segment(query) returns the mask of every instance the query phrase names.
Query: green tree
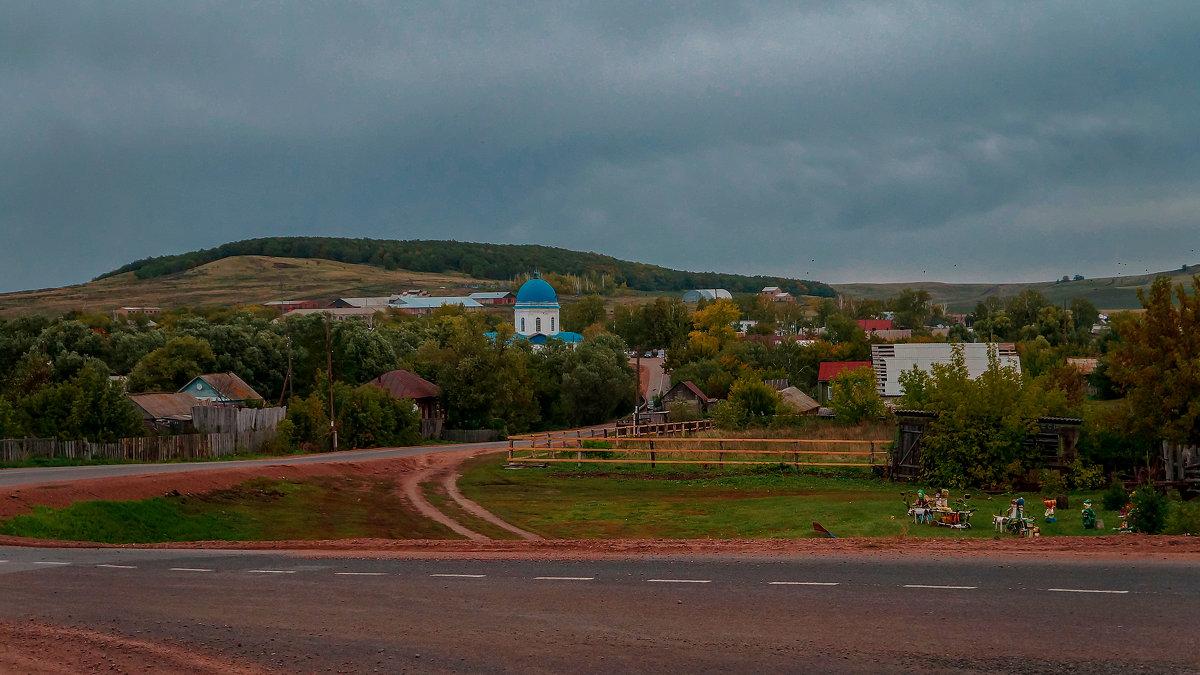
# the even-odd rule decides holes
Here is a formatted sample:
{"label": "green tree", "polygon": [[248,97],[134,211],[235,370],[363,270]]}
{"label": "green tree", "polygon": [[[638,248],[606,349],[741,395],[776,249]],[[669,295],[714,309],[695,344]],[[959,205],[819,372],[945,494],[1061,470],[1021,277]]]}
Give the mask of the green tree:
{"label": "green tree", "polygon": [[887,415],[887,409],[878,391],[874,371],[871,367],[862,367],[851,370],[845,370],[835,375],[831,382],[832,394],[829,407],[834,411],[837,421],[847,424],[855,424],[868,419],[879,419]]}
{"label": "green tree", "polygon": [[569,362],[568,370],[563,373],[561,387],[563,402],[568,421],[575,426],[600,423],[611,419],[620,411],[632,407],[635,382],[634,372],[625,354],[625,345],[618,337],[603,335],[579,345]]}
{"label": "green tree", "polygon": [[780,398],[774,389],[760,380],[742,378],[735,382],[730,389],[728,403],[732,406],[741,414],[743,424],[762,422],[776,414],[781,404]]}
{"label": "green tree", "polygon": [[987,370],[974,380],[969,375],[961,347],[955,347],[951,363],[933,365],[927,376],[914,370],[900,375],[904,389],[903,407],[935,412],[936,416],[922,440],[925,474],[935,483],[956,487],[978,486],[988,488],[1000,487],[1022,478],[1039,467],[1041,459],[1038,449],[1025,445],[1025,440],[1037,430],[1037,418],[1047,414],[1060,414],[1065,411],[1066,401],[1060,394],[1048,393],[1033,383],[1025,381],[1015,368],[1002,366],[994,348],[989,350]]}
{"label": "green tree", "polygon": [[572,304],[564,306],[561,314],[562,328],[569,331],[580,332],[595,324],[604,322],[606,318],[606,311],[603,299],[597,295],[589,295]]}
{"label": "green tree", "polygon": [[212,372],[216,358],[209,344],[204,340],[191,336],[183,336],[170,339],[160,348],[154,350],[138,361],[130,373],[127,385],[131,392],[163,391],[176,391],[197,375]]}
{"label": "green tree", "polygon": [[1181,284],[1172,285],[1170,277],[1158,276],[1147,292],[1137,292],[1146,312],[1140,315],[1122,315],[1116,326],[1120,340],[1111,345],[1108,357],[1108,374],[1125,393],[1126,422],[1131,431],[1150,438],[1160,438],[1169,442],[1183,444],[1200,444],[1200,276],[1192,277],[1190,295]]}

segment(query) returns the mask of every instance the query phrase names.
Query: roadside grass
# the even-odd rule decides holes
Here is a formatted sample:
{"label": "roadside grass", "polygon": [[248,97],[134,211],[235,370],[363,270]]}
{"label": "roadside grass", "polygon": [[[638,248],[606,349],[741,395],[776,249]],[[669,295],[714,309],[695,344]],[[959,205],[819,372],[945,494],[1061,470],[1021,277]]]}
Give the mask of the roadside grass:
{"label": "roadside grass", "polygon": [[199,541],[257,541],[368,538],[407,539],[411,538],[454,539],[462,538],[441,525],[412,513],[394,491],[394,481],[342,476],[330,476],[294,481],[255,478],[232,488],[196,495],[174,495],[127,502],[103,501],[79,502],[64,508],[35,507],[33,513],[15,517],[0,524],[0,534],[36,538],[107,543],[145,543]]}
{"label": "roadside grass", "polygon": [[[971,502],[975,509],[972,529],[962,530],[912,523],[900,494],[918,488],[872,478],[867,471],[849,470],[836,474],[801,471],[777,465],[703,470],[665,466],[652,469],[618,465],[560,464],[545,468],[504,469],[505,458],[488,454],[465,463],[459,485],[465,495],[510,523],[549,538],[805,538],[825,536],[812,530],[814,520],[838,536],[973,537],[1009,537],[993,530],[991,515],[1007,511],[1010,498],[1025,497],[1027,515],[1042,521],[1042,495],[1031,493],[991,496],[973,495]],[[1084,530],[1079,517],[1083,499],[1091,497],[1099,508],[1099,491],[1069,493],[1071,508],[1060,512],[1058,523],[1039,523],[1043,536],[1110,534],[1119,521],[1115,513],[1096,510],[1109,530]]]}
{"label": "roadside grass", "polygon": [[491,538],[501,540],[512,540],[521,539],[518,535],[469,513],[450,497],[444,487],[438,481],[432,481],[420,485],[424,497],[433,506],[464,526],[473,531]]}

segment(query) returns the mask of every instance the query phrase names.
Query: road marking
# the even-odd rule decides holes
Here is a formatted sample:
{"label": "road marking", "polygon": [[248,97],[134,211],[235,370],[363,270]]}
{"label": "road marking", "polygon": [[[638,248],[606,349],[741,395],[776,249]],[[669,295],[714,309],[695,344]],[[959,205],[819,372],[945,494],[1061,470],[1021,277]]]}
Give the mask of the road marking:
{"label": "road marking", "polygon": [[432,577],[439,577],[462,578],[483,578],[487,576],[484,574],[453,574],[435,573],[429,575]]}
{"label": "road marking", "polygon": [[909,588],[932,589],[965,590],[970,590],[977,589],[977,586],[962,586],[940,585],[907,584],[902,587]]}
{"label": "road marking", "polygon": [[295,570],[281,570],[259,569],[253,570],[248,570],[249,573],[268,574],[290,574],[295,573]]}
{"label": "road marking", "polygon": [[57,565],[61,566],[70,565],[72,564],[69,562],[47,561],[33,561],[32,565],[33,564],[42,565]]}
{"label": "road marking", "polygon": [[1129,590],[1111,590],[1089,589],[1079,589],[1057,588],[1049,588],[1048,591],[1053,592],[1089,593],[1112,594],[1128,594]]}
{"label": "road marking", "polygon": [[7,563],[10,561],[4,560],[0,560],[0,564]]}
{"label": "road marking", "polygon": [[212,569],[200,568],[180,568],[176,567],[174,568],[169,568],[168,572],[169,571],[190,572],[212,572]]}
{"label": "road marking", "polygon": [[595,577],[570,577],[548,576],[535,577],[535,580],[549,580],[572,581],[587,581],[594,580]]}
{"label": "road marking", "polygon": [[379,572],[335,572],[334,575],[355,576],[385,576],[387,573]]}
{"label": "road marking", "polygon": [[95,566],[99,568],[122,569],[136,569],[136,566],[129,565],[107,564],[98,564]]}
{"label": "road marking", "polygon": [[681,579],[648,579],[647,582],[654,583],[691,583],[702,584],[711,583],[711,580]]}
{"label": "road marking", "polygon": [[839,585],[839,582],[818,582],[796,581],[772,581],[767,583],[770,585],[791,585],[814,586],[834,586]]}

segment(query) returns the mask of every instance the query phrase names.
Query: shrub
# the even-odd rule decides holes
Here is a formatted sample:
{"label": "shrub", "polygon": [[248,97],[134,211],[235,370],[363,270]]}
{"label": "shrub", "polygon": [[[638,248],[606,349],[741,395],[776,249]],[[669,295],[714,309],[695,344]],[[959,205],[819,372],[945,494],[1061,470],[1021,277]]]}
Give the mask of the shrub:
{"label": "shrub", "polygon": [[1175,502],[1171,504],[1165,521],[1164,534],[1182,535],[1186,534],[1195,535],[1200,535],[1200,500],[1190,502]]}
{"label": "shrub", "polygon": [[699,406],[692,402],[679,400],[668,403],[668,420],[671,422],[684,422],[697,420],[701,418]]}
{"label": "shrub", "polygon": [[1132,507],[1128,515],[1130,527],[1133,531],[1148,534],[1158,534],[1163,531],[1169,504],[1166,498],[1151,485],[1142,485],[1131,496]]}
{"label": "shrub", "polygon": [[1059,471],[1050,469],[1042,469],[1040,472],[1040,478],[1039,482],[1042,493],[1048,496],[1055,496],[1066,492],[1067,488],[1067,481]]}
{"label": "shrub", "polygon": [[1114,479],[1109,487],[1103,494],[1101,498],[1101,504],[1104,509],[1110,511],[1119,511],[1127,505],[1128,501],[1128,494],[1124,488],[1120,480]]}
{"label": "shrub", "polygon": [[1092,490],[1104,487],[1106,478],[1102,467],[1098,465],[1088,464],[1082,458],[1078,458],[1069,466],[1067,479],[1071,488],[1081,490]]}
{"label": "shrub", "polygon": [[725,401],[716,405],[711,411],[711,416],[716,427],[722,430],[736,430],[744,427],[743,414],[738,405],[731,401]]}
{"label": "shrub", "polygon": [[298,448],[295,435],[296,431],[295,425],[293,421],[285,418],[279,422],[276,428],[276,435],[261,446],[263,453],[273,455],[284,455],[294,453]]}

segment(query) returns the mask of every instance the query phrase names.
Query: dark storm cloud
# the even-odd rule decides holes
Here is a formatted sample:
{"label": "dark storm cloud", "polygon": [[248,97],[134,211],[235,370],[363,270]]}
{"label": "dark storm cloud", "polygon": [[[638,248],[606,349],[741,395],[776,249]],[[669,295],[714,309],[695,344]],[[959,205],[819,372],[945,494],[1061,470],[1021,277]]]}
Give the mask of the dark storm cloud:
{"label": "dark storm cloud", "polygon": [[836,281],[904,279],[999,280],[1160,269],[1193,262],[1200,200],[1200,40],[1200,6],[1193,2],[978,2],[648,3],[611,1],[592,3],[271,4],[267,3],[8,3],[0,7],[0,290],[78,282],[135,258],[277,233],[548,243],[692,269],[779,273]]}

